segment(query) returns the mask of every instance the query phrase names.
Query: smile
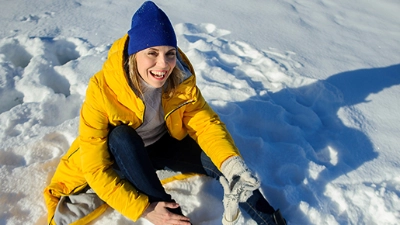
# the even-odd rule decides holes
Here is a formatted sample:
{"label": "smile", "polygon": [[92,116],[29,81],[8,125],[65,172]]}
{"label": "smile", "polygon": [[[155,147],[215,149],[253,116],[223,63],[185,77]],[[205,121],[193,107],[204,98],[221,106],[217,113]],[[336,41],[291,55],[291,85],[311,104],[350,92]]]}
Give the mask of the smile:
{"label": "smile", "polygon": [[154,77],[158,79],[162,79],[166,76],[167,72],[168,71],[150,71],[150,74]]}

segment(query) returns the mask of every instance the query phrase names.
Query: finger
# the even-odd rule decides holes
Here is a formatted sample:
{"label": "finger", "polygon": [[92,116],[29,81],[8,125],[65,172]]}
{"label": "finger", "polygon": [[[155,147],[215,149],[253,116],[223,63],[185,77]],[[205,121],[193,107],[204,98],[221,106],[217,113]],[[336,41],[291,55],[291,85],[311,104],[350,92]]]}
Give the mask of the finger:
{"label": "finger", "polygon": [[171,221],[166,224],[175,225],[191,225],[190,221]]}
{"label": "finger", "polygon": [[225,193],[229,193],[230,191],[229,183],[227,179],[225,177],[221,176],[220,177],[220,182],[223,187]]}
{"label": "finger", "polygon": [[249,173],[245,173],[241,176],[242,180],[246,180],[244,181],[255,184],[259,183],[258,179],[256,177]]}
{"label": "finger", "polygon": [[260,182],[257,180],[247,181],[249,180],[243,180],[241,183],[241,185],[248,187],[253,187],[258,188],[260,186]]}
{"label": "finger", "polygon": [[[168,210],[170,216],[170,220],[173,220],[175,222],[184,221],[188,221],[191,220],[187,217],[186,217],[181,214],[176,214],[178,213],[170,210]],[[177,203],[173,202],[163,202],[165,203],[164,206],[167,210],[168,208],[172,209],[175,209],[180,207],[181,206]],[[173,223],[176,224],[181,224],[179,223]],[[179,209],[180,213],[182,212]],[[183,224],[185,224],[184,222]]]}
{"label": "finger", "polygon": [[178,208],[180,205],[178,203],[174,202],[164,202],[164,203],[163,207],[170,208]]}
{"label": "finger", "polygon": [[190,222],[190,219],[187,217],[180,215],[171,213],[173,214],[170,217],[170,218],[169,222],[173,224],[191,224],[187,222]]}
{"label": "finger", "polygon": [[242,184],[241,186],[236,188],[235,191],[236,192],[239,194],[243,193],[244,192],[248,192],[253,193],[253,191],[254,191],[260,188],[257,186]]}
{"label": "finger", "polygon": [[258,189],[260,185],[260,181],[255,177],[250,174],[245,174],[244,176],[243,174],[242,180],[241,178],[242,183],[246,184],[246,186],[255,187],[254,189]]}

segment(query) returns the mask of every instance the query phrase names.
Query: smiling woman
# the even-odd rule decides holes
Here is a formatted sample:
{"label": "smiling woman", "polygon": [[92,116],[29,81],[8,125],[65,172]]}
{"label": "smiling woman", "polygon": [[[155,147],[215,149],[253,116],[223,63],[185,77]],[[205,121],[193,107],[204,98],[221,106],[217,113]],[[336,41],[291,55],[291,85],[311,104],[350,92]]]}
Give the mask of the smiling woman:
{"label": "smiling woman", "polygon": [[[176,50],[174,47],[166,46],[159,46],[146,49],[137,53],[138,69],[141,76],[146,82],[153,86],[157,88],[162,87],[167,79],[171,73],[173,68],[175,68],[176,62]],[[153,76],[154,80],[152,78]]]}
{"label": "smiling woman", "polygon": [[[178,84],[182,78],[182,74],[176,66],[175,68],[177,57],[177,48],[170,46],[156,46],[139,51],[135,54],[130,55],[128,59],[129,75],[130,80],[133,84],[133,88],[137,90],[142,94],[141,89],[141,84],[140,80],[143,79],[144,82],[155,88],[159,88],[163,87],[167,80],[171,81],[168,87],[172,91]],[[171,78],[167,79],[172,75]]]}
{"label": "smiling woman", "polygon": [[102,70],[90,79],[80,116],[79,136],[62,159],[49,185],[45,190],[45,198],[49,213],[48,224],[86,224],[110,206],[133,221],[144,218],[157,225],[179,224],[184,225],[191,224],[190,219],[184,215],[180,206],[165,190],[156,174],[156,170],[171,170],[183,173],[192,173],[203,174],[220,180],[224,190],[224,213],[222,221],[224,225],[236,224],[240,215],[239,206],[251,216],[258,224],[281,225],[287,224],[279,212],[274,210],[259,190],[260,182],[247,167],[224,124],[203,98],[196,84],[194,69],[185,54],[178,48],[175,33],[166,14],[152,2],[145,2],[133,16],[131,28],[125,36],[114,43]]}

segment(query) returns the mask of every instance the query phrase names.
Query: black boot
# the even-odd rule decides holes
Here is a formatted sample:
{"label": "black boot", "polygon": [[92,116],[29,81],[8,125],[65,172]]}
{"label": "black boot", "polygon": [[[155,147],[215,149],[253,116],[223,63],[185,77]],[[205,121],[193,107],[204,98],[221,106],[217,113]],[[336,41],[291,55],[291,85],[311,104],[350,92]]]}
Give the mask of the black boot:
{"label": "black boot", "polygon": [[272,215],[272,217],[274,221],[276,224],[277,225],[285,225],[287,224],[285,219],[282,216],[279,210],[279,209],[275,211]]}

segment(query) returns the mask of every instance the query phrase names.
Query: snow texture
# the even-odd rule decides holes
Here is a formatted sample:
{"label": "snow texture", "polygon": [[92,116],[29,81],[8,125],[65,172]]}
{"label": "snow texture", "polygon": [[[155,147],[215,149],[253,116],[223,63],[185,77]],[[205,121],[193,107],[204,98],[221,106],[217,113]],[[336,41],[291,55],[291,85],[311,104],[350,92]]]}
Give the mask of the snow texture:
{"label": "snow texture", "polygon": [[[266,1],[249,0],[197,1],[156,1],[169,16],[175,28],[180,48],[185,52],[195,67],[198,84],[205,98],[226,124],[249,167],[255,172],[262,182],[262,192],[275,208],[279,208],[290,225],[399,224],[400,214],[400,125],[400,2],[393,0],[369,1],[358,0],[350,1],[300,0]],[[50,180],[61,157],[77,135],[79,113],[89,78],[101,68],[111,44],[129,30],[131,17],[142,2],[137,0],[108,1],[16,0],[1,2],[0,32],[0,224],[46,224],[46,212],[42,192]],[[199,176],[165,185],[195,225],[221,225],[222,212],[222,188],[218,181]],[[151,224],[143,218],[134,223],[115,211],[110,209],[91,224]],[[255,224],[248,215],[243,214],[240,224]]]}

